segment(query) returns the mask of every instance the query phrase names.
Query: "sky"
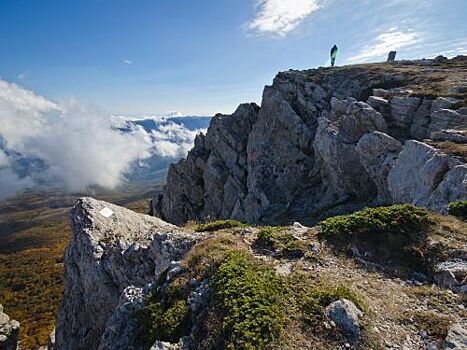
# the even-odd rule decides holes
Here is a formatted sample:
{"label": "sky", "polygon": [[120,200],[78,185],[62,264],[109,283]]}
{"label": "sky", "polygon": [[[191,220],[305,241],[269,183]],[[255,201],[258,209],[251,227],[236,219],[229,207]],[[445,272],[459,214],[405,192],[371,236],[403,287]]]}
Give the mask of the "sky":
{"label": "sky", "polygon": [[467,0],[266,0],[66,0],[0,0],[0,78],[10,83],[15,83],[53,101],[71,98],[99,107],[111,114],[135,115],[146,114],[156,115],[174,111],[187,115],[211,115],[217,112],[232,113],[239,103],[253,101],[260,103],[263,85],[270,84],[277,71],[291,69],[306,69],[328,64],[329,48],[336,43],[340,50],[337,64],[383,61],[391,49],[398,50],[398,59],[432,57],[440,53],[450,56],[467,52]]}

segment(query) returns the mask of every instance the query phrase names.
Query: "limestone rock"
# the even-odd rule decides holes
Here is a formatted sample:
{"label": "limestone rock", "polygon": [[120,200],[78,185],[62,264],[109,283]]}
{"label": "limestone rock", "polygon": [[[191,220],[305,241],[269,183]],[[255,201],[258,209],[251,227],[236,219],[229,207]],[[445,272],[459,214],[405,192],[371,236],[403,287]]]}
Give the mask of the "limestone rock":
{"label": "limestone rock", "polygon": [[460,324],[453,324],[449,329],[448,334],[445,340],[445,349],[461,350],[467,348],[467,331],[465,327],[464,327]]}
{"label": "limestone rock", "polygon": [[391,203],[391,196],[388,189],[387,178],[391,169],[392,169],[402,148],[402,144],[397,140],[386,134],[381,132],[376,131],[364,135],[359,141],[356,147],[356,150],[360,156],[363,165],[377,187],[377,198],[375,202],[378,204],[386,204]]}
{"label": "limestone rock", "polygon": [[435,190],[431,194],[426,206],[430,209],[434,211],[446,213],[447,206],[450,202],[467,200],[467,164],[453,166],[448,170]]}
{"label": "limestone rock", "polygon": [[432,132],[446,130],[446,129],[467,128],[467,115],[461,114],[454,110],[446,109],[439,109],[432,112],[432,118],[430,126],[430,129]]}
{"label": "limestone rock", "polygon": [[20,327],[20,325],[18,321],[11,319],[8,315],[3,312],[3,307],[4,306],[0,305],[0,349],[5,350],[16,350],[18,347],[18,342]]}
{"label": "limestone rock", "polygon": [[326,316],[330,319],[348,336],[351,341],[355,342],[359,339],[361,335],[361,331],[359,323],[359,318],[363,317],[363,313],[356,307],[354,303],[346,299],[342,299],[332,303],[327,307],[325,312]]}
{"label": "limestone rock", "polygon": [[459,259],[460,260],[456,260],[448,261],[438,264],[435,268],[434,280],[440,287],[450,289],[455,292],[458,293],[465,289],[463,288],[467,283],[467,261]]}
{"label": "limestone rock", "polygon": [[418,206],[427,206],[432,192],[436,189],[448,170],[448,156],[439,152],[434,148],[426,144],[413,140],[406,142],[402,151],[396,163],[388,175],[388,188],[394,203],[409,203]]}
{"label": "limestone rock", "polygon": [[118,350],[122,349],[133,350],[140,350],[141,347],[135,337],[137,326],[132,316],[137,311],[143,307],[143,298],[144,296],[143,289],[130,286],[125,289],[120,297],[118,305],[113,313],[108,320],[103,334],[100,339],[99,350]]}
{"label": "limestone rock", "polygon": [[399,127],[406,130],[410,127],[411,124],[416,112],[420,106],[421,102],[420,98],[416,97],[410,97],[406,98],[397,96],[391,99],[391,114],[395,124]]}
{"label": "limestone rock", "polygon": [[[181,259],[187,250],[204,236],[194,235],[156,218],[139,214],[111,204],[89,198],[81,198],[73,208],[71,213],[72,231],[71,241],[66,249],[64,259],[65,272],[63,301],[58,313],[55,349],[98,349],[102,335],[106,332],[114,334],[115,330],[107,324],[113,314],[116,318],[130,306],[120,300],[121,294],[130,285],[141,289],[154,280],[172,261]],[[120,301],[121,306],[116,314],[115,313]]]}
{"label": "limestone rock", "polygon": [[446,130],[435,131],[431,133],[430,138],[434,140],[435,141],[451,141],[457,143],[467,143],[467,129],[465,130],[448,129]]}
{"label": "limestone rock", "polygon": [[[446,209],[447,201],[464,196],[463,182],[456,184],[452,180],[462,178],[462,169],[453,169],[466,163],[462,158],[457,160],[429,146],[413,146],[411,139],[421,141],[433,134],[444,138],[448,129],[451,138],[465,128],[466,113],[456,99],[424,96],[419,92],[425,80],[431,77],[425,72],[436,72],[443,69],[432,60],[398,62],[382,70],[356,66],[337,70],[317,69],[301,71],[291,70],[279,73],[274,79],[273,84],[264,88],[261,106],[243,105],[232,115],[219,115],[214,118],[206,135],[199,136],[186,159],[170,167],[164,192],[157,195],[153,202],[153,214],[173,223],[181,223],[190,220],[206,221],[217,219],[230,218],[255,224],[288,224],[298,221],[310,226],[324,217],[359,209],[370,204],[404,202],[430,207],[442,212]],[[384,137],[363,138],[366,133],[380,132],[402,144],[408,141],[399,159],[399,148],[385,143],[388,139]],[[421,73],[392,70],[403,65]],[[466,58],[460,58],[455,61],[456,66]],[[452,64],[453,59],[442,64]]]}

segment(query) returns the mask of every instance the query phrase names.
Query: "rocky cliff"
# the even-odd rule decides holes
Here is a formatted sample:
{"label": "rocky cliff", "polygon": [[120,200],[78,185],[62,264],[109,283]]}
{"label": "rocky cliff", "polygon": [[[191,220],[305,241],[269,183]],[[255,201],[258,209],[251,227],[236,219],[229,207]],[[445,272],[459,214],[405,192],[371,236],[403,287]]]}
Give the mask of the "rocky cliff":
{"label": "rocky cliff", "polygon": [[[119,349],[131,349],[125,345],[125,334],[121,329],[131,329],[131,318],[121,316],[129,312],[141,299],[141,290],[174,261],[181,259],[185,253],[202,235],[195,236],[191,233],[152,217],[135,213],[129,210],[89,198],[83,198],[75,205],[71,214],[72,237],[64,255],[65,278],[63,302],[59,311],[55,333],[55,349],[111,349],[104,344],[110,335],[114,343],[119,345]],[[116,339],[117,335],[122,338],[119,343]]]}
{"label": "rocky cliff", "polygon": [[444,212],[449,201],[467,199],[467,57],[459,57],[450,60],[440,57],[434,60],[409,61],[283,72],[276,76],[272,85],[265,88],[261,107],[254,104],[243,104],[231,115],[218,115],[213,118],[206,135],[199,135],[187,158],[170,167],[164,192],[153,200],[153,214],[173,223],[181,223],[190,220],[208,221],[219,218],[232,218],[251,223],[286,223],[298,220],[309,224],[325,216],[354,210],[365,206],[404,202]]}
{"label": "rocky cliff", "polygon": [[3,307],[4,306],[0,305],[0,349],[5,350],[17,350],[18,346],[18,343],[20,327],[19,322],[10,318],[7,314],[3,312]]}

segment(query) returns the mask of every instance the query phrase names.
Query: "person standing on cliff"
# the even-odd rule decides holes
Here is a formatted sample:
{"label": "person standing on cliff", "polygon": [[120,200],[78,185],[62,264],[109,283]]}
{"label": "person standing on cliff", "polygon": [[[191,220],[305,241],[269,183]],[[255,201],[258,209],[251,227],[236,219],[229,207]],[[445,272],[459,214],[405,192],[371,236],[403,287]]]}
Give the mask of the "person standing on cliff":
{"label": "person standing on cliff", "polygon": [[331,66],[334,67],[335,62],[338,52],[338,48],[335,44],[331,49],[330,55],[331,57]]}

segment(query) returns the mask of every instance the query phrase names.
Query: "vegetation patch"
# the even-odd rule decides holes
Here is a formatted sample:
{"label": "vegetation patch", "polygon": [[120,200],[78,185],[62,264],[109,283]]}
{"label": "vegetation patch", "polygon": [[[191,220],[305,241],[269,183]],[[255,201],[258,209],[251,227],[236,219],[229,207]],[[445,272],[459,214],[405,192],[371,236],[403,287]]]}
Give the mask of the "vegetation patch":
{"label": "vegetation patch", "polygon": [[227,349],[263,349],[270,345],[279,341],[282,328],[282,316],[279,304],[280,281],[273,271],[244,254],[230,253],[214,275],[213,286],[215,299],[224,314],[223,321],[223,327]]}
{"label": "vegetation patch", "polygon": [[267,250],[277,252],[283,257],[288,258],[300,258],[304,256],[308,250],[306,242],[298,239],[288,232],[285,227],[277,227],[267,226],[261,228],[255,242],[255,247],[261,250]]}
{"label": "vegetation patch", "polygon": [[448,213],[458,218],[463,220],[467,220],[467,201],[457,201],[455,202],[451,202],[448,206]]}
{"label": "vegetation patch", "polygon": [[279,341],[283,324],[283,319],[279,303],[280,280],[271,269],[248,254],[242,246],[238,246],[234,237],[227,235],[220,235],[204,241],[195,246],[181,264],[186,269],[167,282],[167,271],[162,273],[154,289],[146,300],[143,309],[134,314],[140,330],[137,336],[145,346],[150,347],[156,339],[176,343],[181,337],[189,335],[192,324],[192,317],[187,300],[193,289],[193,279],[198,281],[209,280],[212,288],[210,305],[208,305],[198,333],[204,334],[203,339],[195,339],[194,342],[199,344],[198,348],[212,348],[215,343],[222,348],[235,349],[264,349],[268,346]]}
{"label": "vegetation patch", "polygon": [[413,320],[418,324],[420,328],[427,332],[427,334],[431,337],[441,340],[445,339],[448,333],[449,328],[452,322],[450,318],[442,315],[438,313],[431,311],[416,311],[413,316]]}
{"label": "vegetation patch", "polygon": [[425,230],[430,223],[428,210],[405,204],[384,207],[368,208],[349,215],[336,216],[322,221],[319,225],[324,235],[354,235],[369,234],[373,235],[398,234],[413,237],[415,232]]}
{"label": "vegetation patch", "polygon": [[168,287],[165,282],[167,271],[164,271],[160,276],[156,286],[145,301],[145,306],[134,315],[137,322],[142,328],[137,337],[141,343],[149,348],[156,340],[177,343],[181,337],[188,335],[191,326],[190,317],[190,311],[186,299],[188,290],[185,287],[185,283],[180,283],[177,277]]}
{"label": "vegetation patch", "polygon": [[233,220],[217,220],[219,221],[215,221],[197,226],[195,229],[196,232],[208,232],[217,231],[222,229],[226,229],[238,227],[245,227],[249,226],[239,221]]}
{"label": "vegetation patch", "polygon": [[328,242],[334,249],[355,255],[364,254],[365,259],[379,264],[383,264],[398,275],[405,276],[416,271],[430,274],[434,263],[441,252],[438,246],[428,244],[427,233],[433,223],[427,210],[405,204],[385,207],[368,208],[349,215],[338,216],[327,219],[319,224],[321,232],[320,237]]}

